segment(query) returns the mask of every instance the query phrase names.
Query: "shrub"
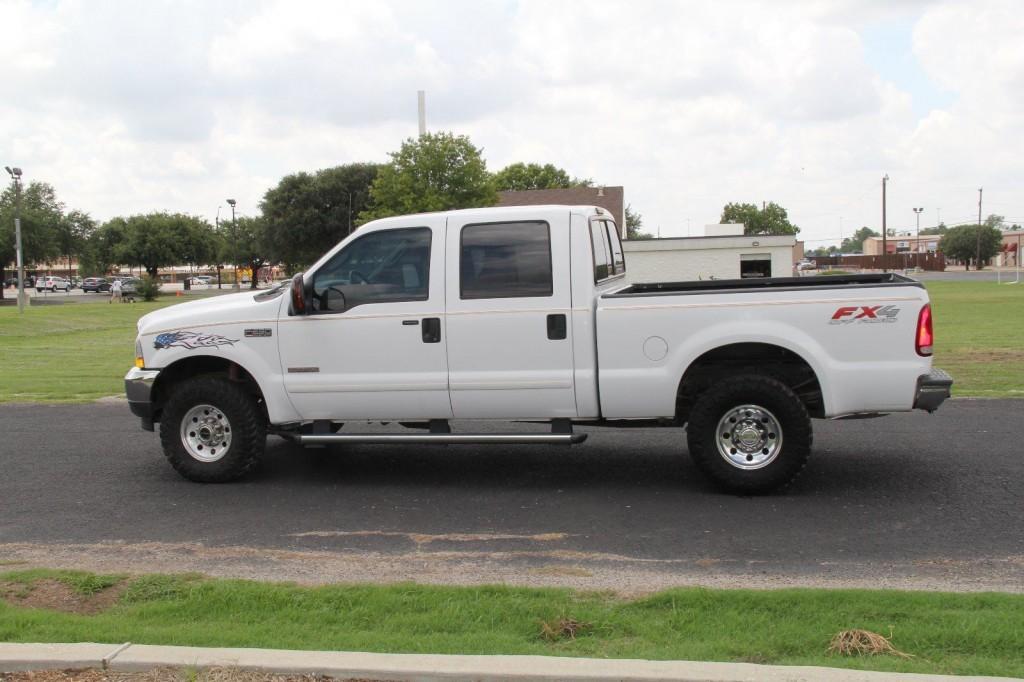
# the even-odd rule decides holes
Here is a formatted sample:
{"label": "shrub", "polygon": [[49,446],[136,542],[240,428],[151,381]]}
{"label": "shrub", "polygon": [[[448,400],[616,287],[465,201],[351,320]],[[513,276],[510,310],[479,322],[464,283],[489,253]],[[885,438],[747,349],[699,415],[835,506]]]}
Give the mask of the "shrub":
{"label": "shrub", "polygon": [[140,283],[137,287],[137,293],[146,301],[154,301],[159,294],[161,283],[159,279],[145,274],[141,279]]}

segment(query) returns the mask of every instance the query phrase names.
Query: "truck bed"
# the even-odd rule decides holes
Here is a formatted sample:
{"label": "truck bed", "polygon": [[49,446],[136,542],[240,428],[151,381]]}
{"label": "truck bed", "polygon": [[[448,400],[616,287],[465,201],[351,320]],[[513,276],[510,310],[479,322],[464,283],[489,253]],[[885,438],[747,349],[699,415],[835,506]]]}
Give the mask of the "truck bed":
{"label": "truck bed", "polygon": [[637,283],[604,295],[603,298],[743,292],[750,292],[762,290],[783,291],[823,290],[863,287],[867,288],[913,286],[924,287],[916,280],[893,273],[848,275],[733,279],[671,282]]}

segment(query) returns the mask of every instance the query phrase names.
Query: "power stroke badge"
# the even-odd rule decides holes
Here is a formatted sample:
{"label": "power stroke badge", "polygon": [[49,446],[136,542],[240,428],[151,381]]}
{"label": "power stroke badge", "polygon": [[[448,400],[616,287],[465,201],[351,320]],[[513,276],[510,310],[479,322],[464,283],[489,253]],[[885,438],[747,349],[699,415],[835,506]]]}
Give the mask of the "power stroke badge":
{"label": "power stroke badge", "polygon": [[889,323],[895,323],[901,310],[897,305],[877,305],[873,306],[848,306],[837,308],[828,324],[835,325],[841,325],[866,323],[870,324]]}

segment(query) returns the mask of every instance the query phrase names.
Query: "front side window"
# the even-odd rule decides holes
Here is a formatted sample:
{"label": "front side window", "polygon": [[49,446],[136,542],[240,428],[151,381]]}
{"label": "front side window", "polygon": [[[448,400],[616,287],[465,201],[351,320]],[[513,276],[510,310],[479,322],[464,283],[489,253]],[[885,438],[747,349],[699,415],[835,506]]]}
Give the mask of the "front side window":
{"label": "front side window", "polygon": [[466,225],[461,233],[460,278],[460,295],[463,299],[530,297],[551,296],[553,292],[550,234],[549,223],[539,221]]}
{"label": "front side window", "polygon": [[425,227],[381,231],[370,233],[350,243],[313,275],[313,312],[342,312],[362,304],[426,300],[429,293],[429,279],[431,230]]}

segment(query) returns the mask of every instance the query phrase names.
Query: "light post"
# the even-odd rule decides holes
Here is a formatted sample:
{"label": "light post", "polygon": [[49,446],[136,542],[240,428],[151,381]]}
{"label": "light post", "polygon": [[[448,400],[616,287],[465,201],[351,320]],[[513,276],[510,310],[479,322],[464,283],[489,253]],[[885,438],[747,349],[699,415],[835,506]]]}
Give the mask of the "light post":
{"label": "light post", "polygon": [[347,195],[348,202],[347,223],[347,235],[350,235],[352,232],[352,192],[348,191],[340,190]]}
{"label": "light post", "polygon": [[[919,208],[916,207],[912,209],[916,216],[916,237],[915,250],[919,255],[922,251],[920,241],[920,216],[924,209],[923,207]],[[919,265],[915,262],[915,266]]]}
{"label": "light post", "polygon": [[237,232],[236,215],[235,211],[237,202],[233,199],[226,199],[226,202],[230,205],[232,214],[232,257],[234,268],[234,289],[240,289],[237,261],[238,256],[237,245]]}
{"label": "light post", "polygon": [[[218,253],[217,258],[217,263],[216,267],[217,273],[217,288],[222,289],[221,276],[223,267],[220,261],[220,256]],[[222,206],[218,205],[215,220],[215,229],[218,234],[218,241],[219,239],[219,212]]]}
{"label": "light post", "polygon": [[25,301],[24,283],[25,279],[21,233],[21,183],[22,169],[17,167],[4,167],[12,178],[15,191],[15,222],[16,244],[16,260],[18,287],[17,297],[19,313],[23,314]]}

